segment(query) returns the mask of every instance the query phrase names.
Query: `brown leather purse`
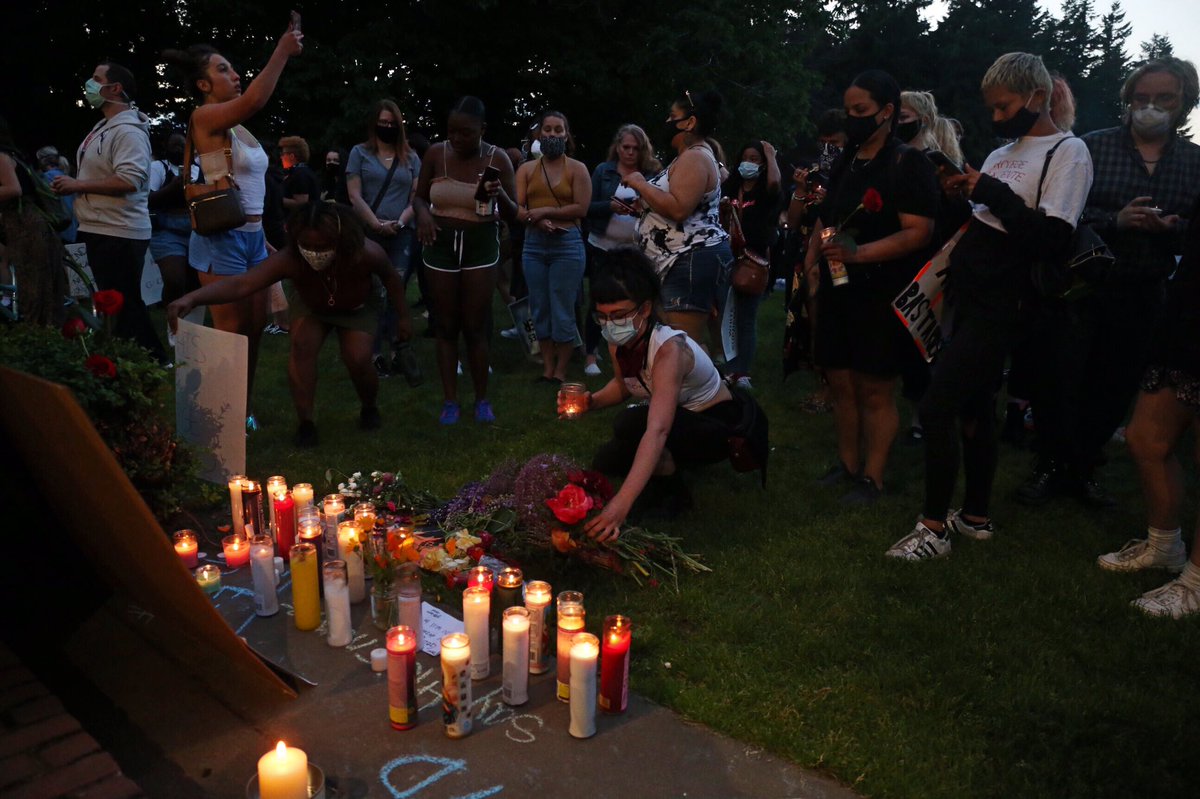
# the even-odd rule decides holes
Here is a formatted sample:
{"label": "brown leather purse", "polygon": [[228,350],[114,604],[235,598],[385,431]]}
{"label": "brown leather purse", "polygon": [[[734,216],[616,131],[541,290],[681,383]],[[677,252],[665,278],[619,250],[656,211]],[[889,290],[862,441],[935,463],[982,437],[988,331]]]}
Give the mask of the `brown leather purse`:
{"label": "brown leather purse", "polygon": [[241,202],[239,189],[233,176],[232,145],[232,131],[227,131],[228,140],[224,151],[227,167],[227,175],[212,182],[196,183],[191,182],[191,166],[193,162],[193,142],[191,121],[189,121],[184,158],[184,194],[192,228],[196,233],[206,236],[238,228],[246,223],[246,217]]}
{"label": "brown leather purse", "polygon": [[770,272],[770,257],[757,254],[744,245],[745,239],[742,229],[740,208],[734,207],[732,211],[730,223],[732,239],[742,241],[740,252],[736,255],[731,278],[731,286],[740,294],[755,296],[763,294],[767,288]]}

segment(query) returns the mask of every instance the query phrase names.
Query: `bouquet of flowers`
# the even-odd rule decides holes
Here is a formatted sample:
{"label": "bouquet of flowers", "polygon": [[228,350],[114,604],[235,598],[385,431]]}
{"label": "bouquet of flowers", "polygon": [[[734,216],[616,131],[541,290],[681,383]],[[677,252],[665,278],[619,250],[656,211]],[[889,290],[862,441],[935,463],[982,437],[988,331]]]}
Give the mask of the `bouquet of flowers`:
{"label": "bouquet of flowers", "polygon": [[336,492],[346,497],[348,505],[359,502],[372,502],[381,516],[385,518],[397,516],[414,518],[439,506],[441,502],[430,492],[409,487],[400,471],[371,471],[366,476],[360,471],[347,474],[330,469],[324,474],[329,487],[334,487],[334,474],[345,478],[336,484]]}

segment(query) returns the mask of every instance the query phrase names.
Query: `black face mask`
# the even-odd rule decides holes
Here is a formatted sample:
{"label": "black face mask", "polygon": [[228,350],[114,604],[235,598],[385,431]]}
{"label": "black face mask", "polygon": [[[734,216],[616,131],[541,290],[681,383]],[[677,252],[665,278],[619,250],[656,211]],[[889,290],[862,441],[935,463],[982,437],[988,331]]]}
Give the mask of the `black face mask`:
{"label": "black face mask", "polygon": [[325,166],[326,174],[333,175],[338,175],[341,171],[341,167],[340,163],[334,164],[328,162]]}
{"label": "black face mask", "polygon": [[400,131],[398,127],[394,127],[376,126],[375,130],[377,138],[381,141],[387,144],[395,144],[399,139]]}
{"label": "black face mask", "polygon": [[682,132],[679,126],[687,118],[667,120],[664,124],[661,132],[662,140],[661,144],[664,148],[669,150],[673,148],[673,141],[675,136]]}
{"label": "black face mask", "polygon": [[921,130],[921,123],[920,119],[915,119],[908,122],[902,122],[898,123],[895,129],[895,136],[901,141],[906,143],[910,142],[918,135]]}
{"label": "black face mask", "polygon": [[997,137],[1004,139],[1017,139],[1027,134],[1037,122],[1040,115],[1023,106],[1010,119],[999,121],[993,121],[992,125],[993,131]]}
{"label": "black face mask", "polygon": [[860,147],[888,120],[877,122],[874,115],[859,117],[847,115],[845,122],[845,130],[848,142],[851,146]]}

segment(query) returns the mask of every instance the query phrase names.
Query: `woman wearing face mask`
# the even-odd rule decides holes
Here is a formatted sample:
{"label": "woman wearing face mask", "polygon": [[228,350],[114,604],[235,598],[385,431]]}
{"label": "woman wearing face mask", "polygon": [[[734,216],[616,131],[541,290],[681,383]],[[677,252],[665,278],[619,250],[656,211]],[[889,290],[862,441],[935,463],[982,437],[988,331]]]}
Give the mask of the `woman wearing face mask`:
{"label": "woman wearing face mask", "polygon": [[733,261],[728,236],[719,221],[721,166],[711,136],[721,111],[722,99],[716,92],[686,93],[672,104],[663,126],[661,146],[676,156],[667,169],[648,179],[639,171],[625,176],[624,183],[640,195],[642,215],[639,225],[639,243],[656,268],[662,287],[664,320],[673,327],[685,331],[695,342],[702,342],[706,323],[713,308],[718,305],[718,283]]}
{"label": "woman wearing face mask", "polygon": [[[457,424],[460,413],[457,390],[458,340],[461,333],[466,343],[466,363],[475,391],[475,421],[488,424],[496,419],[487,395],[489,358],[488,341],[491,301],[500,254],[497,212],[511,221],[516,211],[512,163],[502,149],[482,141],[485,124],[485,107],[477,97],[465,96],[455,103],[447,120],[447,140],[430,146],[423,159],[414,203],[433,312],[431,316],[437,342],[437,357],[444,395],[440,424]],[[480,183],[488,167],[498,169],[499,179]]]}
{"label": "woman wearing face mask", "polygon": [[[893,77],[879,70],[869,70],[858,75],[844,94],[848,147],[833,169],[826,198],[821,205],[805,259],[806,269],[821,264],[815,339],[815,359],[830,384],[839,461],[821,479],[822,485],[852,485],[844,501],[861,504],[875,503],[884,488],[884,471],[899,422],[894,393],[896,380],[916,346],[892,309],[891,300],[909,283],[928,257],[938,202],[938,189],[934,167],[922,154],[900,143],[893,135],[900,108],[900,90]],[[844,263],[849,282],[843,285],[833,284],[830,263]],[[821,229],[836,226],[841,230],[835,239],[822,242]]]}
{"label": "woman wearing face mask", "polygon": [[[188,268],[188,249],[191,233],[191,225],[184,195],[182,165],[184,160],[185,136],[179,132],[172,132],[167,137],[162,158],[151,162],[147,188],[152,227],[152,234],[149,246],[150,252],[160,270],[163,281],[163,302],[168,304],[181,296],[196,283],[193,271]],[[199,180],[199,167],[193,163],[190,167],[193,182]]]}
{"label": "woman wearing face mask", "polygon": [[314,201],[292,212],[287,224],[288,243],[258,267],[228,280],[212,282],[168,305],[168,323],[175,331],[178,319],[196,307],[232,303],[255,294],[283,278],[289,281],[290,338],[289,383],[299,422],[295,438],[296,446],[311,447],[319,443],[314,417],[318,354],[329,332],[337,331],[341,355],[361,402],[359,426],[366,431],[379,428],[382,421],[377,406],[378,378],[371,363],[371,346],[383,303],[373,285],[374,279],[382,282],[399,321],[400,336],[406,340],[411,337],[411,323],[402,283],[382,247],[364,238],[363,228],[349,207]]}
{"label": "woman wearing face mask", "polygon": [[[944,556],[950,552],[952,530],[977,540],[989,539],[995,534],[988,509],[998,449],[993,431],[994,393],[1018,325],[1018,313],[1033,260],[1065,258],[1092,182],[1092,164],[1085,144],[1058,129],[1050,115],[1051,76],[1039,56],[1011,52],[997,59],[982,79],[982,91],[997,137],[1014,141],[991,152],[979,172],[965,165],[965,174],[941,179],[947,194],[961,193],[971,201],[973,211],[967,230],[951,254],[946,293],[949,334],[919,411],[925,428],[926,455],[925,506],[916,527],[887,551],[889,557],[916,561]],[[958,474],[960,434],[966,483],[962,509],[949,509]],[[1057,145],[1043,181],[1039,180],[1050,152]]]}
{"label": "woman wearing face mask", "polygon": [[346,172],[344,166],[348,158],[348,154],[340,148],[329,149],[325,154],[324,167],[321,177],[321,200],[332,201],[350,206],[350,202],[346,183]]}
{"label": "woman wearing face mask", "polygon": [[[237,184],[246,222],[236,229],[204,236],[192,232],[189,242],[189,265],[196,271],[203,287],[243,273],[262,263],[268,256],[262,220],[268,155],[258,141],[242,124],[266,106],[288,60],[302,51],[303,33],[290,27],[280,39],[270,59],[243,93],[240,78],[229,61],[210,45],[194,45],[185,51],[169,50],[162,53],[165,59],[186,72],[187,87],[199,104],[189,120],[192,142],[205,181],[212,182],[227,176]],[[247,432],[259,429],[251,403],[260,340],[267,320],[267,291],[210,307],[214,328],[248,337]]]}
{"label": "woman wearing face mask", "polygon": [[595,316],[609,345],[615,375],[603,388],[586,396],[589,410],[624,404],[632,397],[650,402],[624,408],[614,421],[613,438],[598,449],[592,464],[596,470],[625,479],[614,497],[585,527],[587,533],[601,541],[615,538],[639,495],[643,509],[673,516],[691,507],[692,498],[678,471],[685,466],[720,462],[731,457],[730,437],[744,436],[758,468],[765,472],[767,452],[767,419],[749,395],[742,391],[736,397],[722,380],[710,358],[691,337],[659,321],[659,285],[655,266],[639,250],[628,248],[610,252],[605,269],[598,275],[592,287]]}
{"label": "woman wearing face mask", "polygon": [[[754,141],[743,147],[736,172],[722,186],[722,201],[728,215],[726,225],[730,232],[735,254],[741,248],[770,261],[770,250],[774,244],[780,207],[780,174],[775,148],[766,141]],[[757,338],[756,333],[757,311],[762,297],[734,293],[738,355],[727,363],[726,372],[743,387],[750,388],[750,373],[756,352]],[[728,289],[726,280],[718,289],[719,294]]]}
{"label": "woman wearing face mask", "polygon": [[538,381],[560,384],[564,381],[578,331],[575,318],[575,302],[579,296],[586,262],[580,221],[587,213],[592,190],[590,177],[584,164],[570,157],[573,147],[568,121],[560,111],[547,111],[541,115],[536,129],[542,157],[521,165],[516,174],[518,218],[527,227],[522,254],[522,266],[529,293],[529,306],[543,360],[543,373]]}

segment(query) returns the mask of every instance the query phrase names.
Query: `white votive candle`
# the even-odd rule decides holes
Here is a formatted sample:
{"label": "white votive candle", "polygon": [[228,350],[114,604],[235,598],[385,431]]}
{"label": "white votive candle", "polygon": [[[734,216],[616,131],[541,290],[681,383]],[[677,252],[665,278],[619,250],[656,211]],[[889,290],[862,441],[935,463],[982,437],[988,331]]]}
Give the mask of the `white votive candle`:
{"label": "white votive candle", "polygon": [[275,567],[274,542],[268,535],[255,536],[250,545],[250,560],[256,612],[257,616],[271,616],[278,612],[279,608],[278,598],[276,594],[277,580]]}
{"label": "white votive candle", "polygon": [[323,581],[327,630],[327,642],[330,646],[343,647],[350,644],[352,637],[350,603],[345,561],[335,560],[324,564],[323,573]]}
{"label": "white votive candle", "polygon": [[573,636],[570,647],[570,715],[569,734],[577,738],[588,738],[596,733],[597,669],[599,646],[597,637],[587,632]]}
{"label": "white votive candle", "polygon": [[480,680],[487,678],[490,672],[489,663],[490,654],[489,636],[490,591],[483,586],[473,586],[466,589],[463,594],[463,615],[466,634],[470,638],[471,660],[471,679]]}
{"label": "white votive candle", "polygon": [[366,599],[363,548],[361,542],[361,531],[356,522],[352,521],[342,521],[338,527],[338,555],[340,559],[346,561],[347,567],[350,603],[359,603]]}
{"label": "white votive candle", "polygon": [[528,701],[530,613],[526,607],[514,606],[504,610],[502,620],[503,643],[502,698],[506,704],[514,706],[521,705]]}

